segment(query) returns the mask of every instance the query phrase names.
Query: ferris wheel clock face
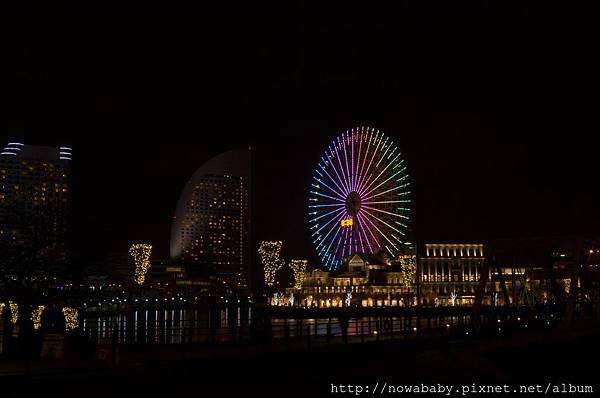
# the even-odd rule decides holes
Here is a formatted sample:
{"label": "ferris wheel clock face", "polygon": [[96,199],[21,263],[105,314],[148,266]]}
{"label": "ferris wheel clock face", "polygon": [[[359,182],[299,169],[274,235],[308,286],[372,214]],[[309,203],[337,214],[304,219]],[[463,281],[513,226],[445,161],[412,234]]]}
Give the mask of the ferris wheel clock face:
{"label": "ferris wheel clock face", "polygon": [[398,148],[390,138],[379,131],[368,127],[361,127],[345,131],[333,140],[322,156],[316,168],[311,182],[309,200],[309,222],[311,238],[322,265],[329,270],[337,270],[342,266],[344,259],[356,253],[377,253],[383,251],[393,257],[401,253],[408,240],[407,236],[411,207],[411,190],[407,167]]}

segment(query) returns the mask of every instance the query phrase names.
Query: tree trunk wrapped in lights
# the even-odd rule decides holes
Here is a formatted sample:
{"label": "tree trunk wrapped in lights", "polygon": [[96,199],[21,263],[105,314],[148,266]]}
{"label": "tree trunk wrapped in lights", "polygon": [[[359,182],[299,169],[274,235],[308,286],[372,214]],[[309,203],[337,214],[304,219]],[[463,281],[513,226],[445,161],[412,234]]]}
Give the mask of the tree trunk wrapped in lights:
{"label": "tree trunk wrapped in lights", "polygon": [[264,241],[260,243],[258,251],[260,256],[264,271],[265,284],[268,286],[273,286],[275,282],[276,273],[281,269],[284,264],[284,261],[281,256],[282,241]]}
{"label": "tree trunk wrapped in lights", "polygon": [[135,270],[134,281],[140,285],[144,283],[146,274],[150,267],[150,258],[152,247],[153,246],[149,244],[145,244],[140,243],[131,245],[129,250],[129,254],[133,257],[135,265]]}
{"label": "tree trunk wrapped in lights", "polygon": [[42,312],[44,311],[45,307],[44,305],[38,305],[37,308],[32,311],[31,319],[33,323],[33,328],[36,330],[40,329],[41,325],[41,320]]}
{"label": "tree trunk wrapped in lights", "polygon": [[17,303],[9,302],[10,311],[11,315],[11,321],[13,324],[17,324],[18,320],[18,305]]}
{"label": "tree trunk wrapped in lights", "polygon": [[307,266],[308,260],[300,260],[294,259],[290,261],[289,265],[293,272],[294,278],[294,288],[298,289],[302,288],[303,283],[305,278],[305,274]]}
{"label": "tree trunk wrapped in lights", "polygon": [[78,315],[78,311],[76,308],[68,307],[64,307],[62,310],[65,320],[65,325],[66,331],[72,331],[76,330],[79,326]]}

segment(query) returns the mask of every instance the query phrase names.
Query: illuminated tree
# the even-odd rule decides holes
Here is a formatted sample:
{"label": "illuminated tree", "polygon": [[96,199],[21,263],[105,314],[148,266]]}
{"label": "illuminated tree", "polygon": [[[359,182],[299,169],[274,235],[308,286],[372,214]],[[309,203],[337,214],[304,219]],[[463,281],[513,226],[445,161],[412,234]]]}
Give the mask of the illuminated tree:
{"label": "illuminated tree", "polygon": [[150,262],[150,258],[152,247],[152,245],[148,244],[138,243],[131,246],[129,250],[129,254],[133,257],[135,265],[135,272],[134,281],[140,285],[144,284],[145,276],[151,265]]}
{"label": "illuminated tree", "polygon": [[290,261],[289,265],[293,272],[294,278],[294,287],[297,289],[301,289],[305,278],[305,274],[307,266],[308,260],[300,260],[294,259]]}
{"label": "illuminated tree", "polygon": [[65,320],[65,325],[66,331],[72,331],[76,330],[79,326],[78,317],[78,312],[76,308],[68,307],[64,307],[62,310]]}
{"label": "illuminated tree", "polygon": [[10,311],[11,315],[11,321],[13,324],[17,324],[18,320],[18,305],[17,303],[9,302]]}
{"label": "illuminated tree", "polygon": [[[64,246],[50,238],[46,231],[54,226],[48,224],[48,209],[43,206],[38,206],[31,211],[18,212],[10,215],[22,222],[23,228],[19,233],[20,238],[15,240],[0,239],[0,300],[6,304],[2,315],[4,327],[2,331],[1,349],[5,351],[12,351],[18,356],[28,357],[34,344],[34,326],[30,319],[32,312],[40,302],[57,300],[57,296],[64,294],[50,285],[72,282],[78,271],[78,267],[67,261],[65,254]],[[69,293],[74,296],[74,291],[78,289],[79,283],[73,283],[72,288]],[[17,340],[10,337],[15,334],[15,328],[19,329]]]}
{"label": "illuminated tree", "polygon": [[37,308],[32,311],[31,319],[33,323],[33,326],[35,330],[39,329],[41,326],[41,317],[43,310],[44,312],[45,306],[43,305],[38,305]]}
{"label": "illuminated tree", "polygon": [[294,306],[295,298],[293,293],[291,293],[289,297],[289,302],[291,306]]}
{"label": "illuminated tree", "polygon": [[265,284],[268,286],[273,286],[275,282],[276,273],[281,269],[285,262],[281,257],[282,241],[261,241],[258,251],[260,256],[264,271]]}
{"label": "illuminated tree", "polygon": [[409,287],[415,283],[416,273],[417,269],[416,264],[416,256],[412,255],[403,255],[399,257],[400,265],[400,270],[402,274],[402,283],[405,287]]}
{"label": "illuminated tree", "polygon": [[565,293],[569,294],[570,293],[571,279],[569,278],[564,280],[564,287]]}

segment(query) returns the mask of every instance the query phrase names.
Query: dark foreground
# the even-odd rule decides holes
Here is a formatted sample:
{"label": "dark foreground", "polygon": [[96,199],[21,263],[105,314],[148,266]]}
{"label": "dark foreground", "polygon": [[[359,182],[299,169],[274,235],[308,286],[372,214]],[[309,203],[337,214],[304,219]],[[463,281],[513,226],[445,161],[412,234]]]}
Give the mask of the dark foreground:
{"label": "dark foreground", "polygon": [[[428,385],[443,384],[456,386],[452,396],[462,396],[461,386],[476,384],[475,392],[470,388],[467,396],[484,396],[478,389],[479,385],[541,385],[544,390],[549,383],[556,384],[568,383],[593,386],[594,393],[585,396],[597,396],[600,379],[597,372],[600,355],[600,329],[582,331],[554,331],[534,335],[490,336],[476,340],[443,338],[423,341],[385,341],[345,346],[314,347],[310,350],[296,351],[284,348],[223,353],[215,353],[205,359],[186,359],[184,354],[177,359],[112,366],[80,367],[74,366],[44,371],[34,371],[27,375],[20,374],[6,375],[0,378],[2,397],[122,397],[167,397],[176,396],[205,397],[238,396],[266,397],[313,396],[358,396],[356,385],[362,386],[362,397],[371,395],[375,387],[424,384]],[[410,395],[394,393],[387,387],[386,395]],[[485,396],[512,395],[487,393]],[[518,394],[524,396],[539,394]]]}

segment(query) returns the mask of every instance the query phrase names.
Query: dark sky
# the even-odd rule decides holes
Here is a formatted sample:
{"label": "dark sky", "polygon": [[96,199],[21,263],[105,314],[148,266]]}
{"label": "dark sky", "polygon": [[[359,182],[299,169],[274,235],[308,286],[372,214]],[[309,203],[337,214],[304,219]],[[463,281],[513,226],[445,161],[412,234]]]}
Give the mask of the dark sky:
{"label": "dark sky", "polygon": [[300,2],[274,6],[224,4],[221,9],[190,9],[170,4],[141,4],[131,8],[21,10],[3,17],[0,75],[0,142],[16,139],[32,144],[74,146],[75,226],[80,250],[90,255],[125,251],[132,241],[152,241],[159,255],[168,255],[170,221],[179,193],[195,169],[220,151],[252,145],[255,159],[255,238],[283,238],[287,257],[307,257],[311,252],[307,231],[307,186],[318,157],[336,133],[356,125],[375,126],[395,139],[407,158],[416,188],[416,230],[420,241],[449,240],[479,241],[490,237],[582,233],[597,235],[600,218],[598,111],[598,26],[594,10],[500,3],[442,4],[414,1],[381,8],[355,7],[339,4],[312,8]]}

